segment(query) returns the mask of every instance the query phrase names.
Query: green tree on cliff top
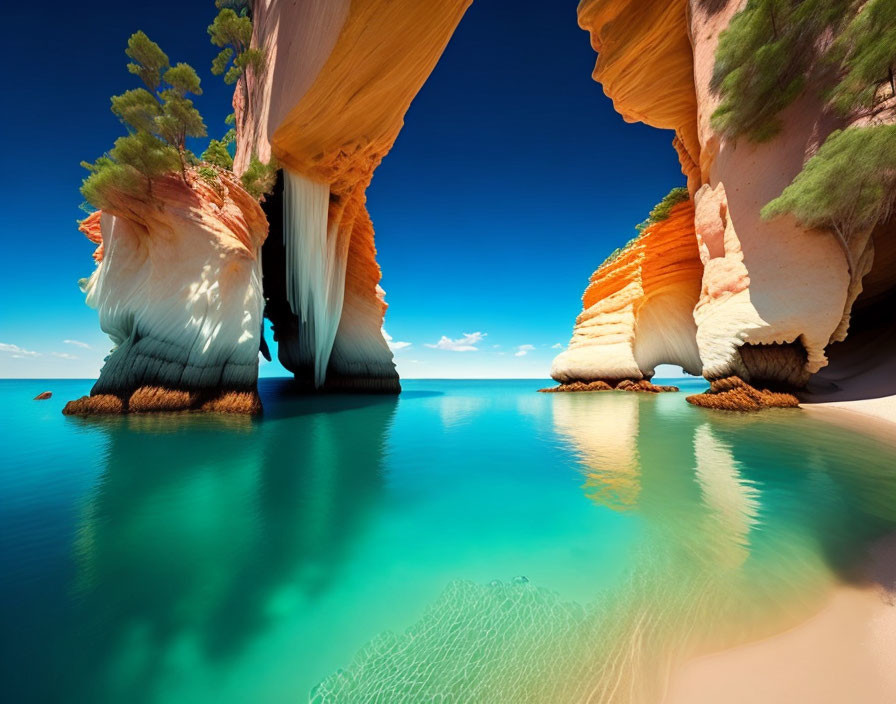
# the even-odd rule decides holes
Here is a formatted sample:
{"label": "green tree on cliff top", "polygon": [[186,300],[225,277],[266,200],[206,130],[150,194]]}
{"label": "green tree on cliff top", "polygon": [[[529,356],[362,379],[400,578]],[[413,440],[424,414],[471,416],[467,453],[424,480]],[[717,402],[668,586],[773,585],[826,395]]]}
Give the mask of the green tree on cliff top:
{"label": "green tree on cliff top", "polygon": [[622,246],[612,251],[600,265],[599,269],[616,260],[630,248],[640,237],[647,228],[670,217],[671,211],[676,205],[689,200],[689,193],[686,187],[675,187],[658,203],[651,210],[647,218],[635,227],[638,234]]}
{"label": "green tree on cliff top", "polygon": [[651,210],[647,219],[635,226],[639,234],[652,225],[667,219],[669,216],[673,207],[685,201],[689,200],[689,193],[686,187],[675,187]]}
{"label": "green tree on cliff top", "polygon": [[128,65],[129,72],[139,77],[145,86],[111,97],[111,109],[127,128],[129,134],[118,139],[108,153],[93,163],[81,162],[90,173],[82,184],[81,192],[85,199],[95,207],[102,208],[108,199],[108,189],[115,188],[130,193],[137,193],[141,187],[151,188],[151,178],[180,170],[184,176],[187,162],[195,158],[186,149],[186,137],[202,137],[206,135],[205,123],[188,95],[201,95],[200,79],[193,68],[183,62],[171,67],[167,55],[140,30],[129,38],[126,54],[132,61]]}
{"label": "green tree on cliff top", "polygon": [[[212,44],[222,49],[213,61],[211,70],[214,75],[223,75],[225,83],[229,85],[236,84],[243,93],[244,105],[249,103],[248,88],[246,76],[249,68],[257,75],[265,69],[265,50],[251,46],[253,27],[250,16],[250,4],[244,0],[216,0],[215,4],[219,11],[213,22],[207,29]],[[241,176],[241,183],[248,192],[257,198],[271,192],[275,184],[279,166],[274,157],[266,165],[253,153],[245,171]],[[235,132],[230,130],[221,144],[214,139],[202,157],[211,163],[222,165],[229,160],[232,167],[232,160],[226,148],[226,139]],[[228,118],[228,125],[235,122],[231,114]]]}

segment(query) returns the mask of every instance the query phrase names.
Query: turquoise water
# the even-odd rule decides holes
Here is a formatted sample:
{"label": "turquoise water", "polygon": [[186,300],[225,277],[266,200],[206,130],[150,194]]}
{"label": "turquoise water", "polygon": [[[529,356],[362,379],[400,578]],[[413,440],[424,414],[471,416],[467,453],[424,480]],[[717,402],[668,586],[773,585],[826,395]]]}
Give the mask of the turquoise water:
{"label": "turquoise water", "polygon": [[[179,703],[183,702],[404,701],[488,702],[655,701],[672,671],[686,657],[773,632],[812,615],[832,584],[857,579],[855,568],[872,542],[893,530],[896,522],[896,452],[878,441],[790,409],[748,415],[715,413],[686,405],[683,394],[537,394],[538,381],[405,381],[401,397],[289,397],[286,381],[261,380],[266,413],[261,420],[193,415],[75,419],[60,415],[65,401],[89,391],[89,381],[1,381],[0,394],[4,449],[0,463],[0,552],[4,701]],[[30,400],[44,389],[55,393],[48,402]]]}

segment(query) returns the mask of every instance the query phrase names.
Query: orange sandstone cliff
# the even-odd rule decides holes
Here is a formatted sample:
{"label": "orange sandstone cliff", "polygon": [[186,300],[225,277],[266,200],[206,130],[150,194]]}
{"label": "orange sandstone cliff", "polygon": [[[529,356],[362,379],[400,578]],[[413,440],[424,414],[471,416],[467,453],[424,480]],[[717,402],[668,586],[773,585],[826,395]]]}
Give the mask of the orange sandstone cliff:
{"label": "orange sandstone cliff", "polygon": [[234,96],[239,141],[234,170],[244,169],[254,155],[266,162],[272,155],[283,169],[278,191],[264,206],[273,230],[269,247],[278,256],[265,258],[266,310],[273,323],[281,362],[310,388],[395,392],[400,388],[390,351],[381,331],[385,305],[376,256],[373,225],[366,210],[365,193],[374,171],[396,139],[411,101],[430,73],[471,0],[445,0],[436,4],[422,0],[311,0],[297,4],[270,0],[254,5],[254,44],[267,52],[266,70]]}
{"label": "orange sandstone cliff", "polygon": [[[747,0],[581,0],[578,11],[580,25],[589,32],[598,57],[593,74],[624,119],[675,130],[673,146],[677,150],[693,204],[691,232],[700,261],[696,271],[690,259],[686,268],[700,281],[691,316],[668,317],[661,325],[694,337],[703,375],[722,390],[748,385],[799,390],[815,375],[829,381],[827,389],[870,371],[855,360],[868,346],[841,341],[867,338],[865,324],[850,320],[854,311],[862,312],[859,321],[873,320],[877,336],[893,337],[892,324],[881,333],[881,312],[896,299],[896,272],[883,261],[875,262],[875,245],[880,249],[890,222],[854,237],[850,243],[853,271],[843,250],[829,233],[803,227],[790,216],[767,220],[760,217],[762,207],[780,194],[834,129],[847,126],[822,109],[818,90],[808,90],[781,114],[782,129],[772,140],[757,144],[744,139],[731,140],[715,131],[709,119],[721,100],[710,84],[720,35]],[[633,353],[646,326],[623,323],[623,311],[637,311],[640,293],[631,289],[622,295],[619,282],[632,280],[631,261],[639,246],[637,242],[626,255],[595,272],[569,348],[555,360],[551,376],[562,382],[626,375],[637,380],[661,361],[686,365],[668,351],[643,363]],[[811,71],[809,80],[822,87],[823,71]],[[839,374],[827,366],[832,357],[844,368]],[[873,281],[873,292],[863,295],[863,281]]]}
{"label": "orange sandstone cliff", "polygon": [[583,312],[578,316],[570,346],[555,358],[551,372],[552,377],[562,383],[605,381],[613,385],[624,379],[638,380],[651,378],[658,363],[677,363],[694,375],[699,374],[701,367],[692,312],[700,291],[700,278],[702,271],[693,230],[693,207],[690,201],[674,206],[668,218],[647,228],[643,234],[617,256],[604,264],[594,273],[583,297]]}

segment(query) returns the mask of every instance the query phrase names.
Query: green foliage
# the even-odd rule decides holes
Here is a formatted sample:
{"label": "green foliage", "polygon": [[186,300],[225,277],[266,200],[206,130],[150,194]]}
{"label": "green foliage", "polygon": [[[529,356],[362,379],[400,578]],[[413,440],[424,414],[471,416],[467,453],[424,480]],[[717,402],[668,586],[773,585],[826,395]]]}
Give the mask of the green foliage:
{"label": "green foliage", "polygon": [[203,166],[197,169],[197,174],[211,185],[216,186],[219,184],[218,175],[215,169],[209,166]]}
{"label": "green foliage", "polygon": [[262,71],[265,63],[265,55],[263,50],[250,47],[252,32],[252,23],[248,13],[248,3],[226,2],[215,2],[220,11],[207,30],[212,44],[222,49],[213,61],[211,69],[214,75],[223,75],[225,83],[229,85],[235,84],[246,72],[250,68],[256,72]]}
{"label": "green foliage", "polygon": [[180,96],[175,91],[163,91],[162,115],[156,119],[154,133],[176,147],[182,152],[185,148],[186,137],[204,137],[207,133],[203,119],[191,100]]}
{"label": "green foliage", "polygon": [[128,91],[111,99],[112,110],[132,132],[146,132],[163,140],[184,154],[186,137],[202,137],[206,135],[206,125],[188,94],[202,95],[200,78],[191,66],[181,62],[170,68],[165,53],[142,32],[137,32],[129,38],[127,53],[135,62],[128,65],[129,71],[139,76],[152,91],[141,88]]}
{"label": "green foliage", "polygon": [[830,58],[839,64],[843,72],[841,80],[828,96],[828,101],[842,116],[860,108],[873,109],[880,84],[889,80],[891,94],[896,94],[896,81],[893,76],[896,65],[896,3],[892,0],[870,0],[849,23],[833,45]]}
{"label": "green foliage", "polygon": [[111,98],[111,110],[125,125],[136,131],[156,132],[156,120],[163,114],[158,98],[144,88],[137,88]]}
{"label": "green foliage", "polygon": [[234,50],[229,47],[225,47],[213,60],[211,68],[212,75],[221,75],[227,72],[230,62],[234,55]]}
{"label": "green foliage", "polygon": [[235,113],[231,113],[226,116],[225,120],[225,124],[232,126],[234,126],[236,121],[235,117]]}
{"label": "green foliage", "polygon": [[892,211],[896,197],[896,125],[880,125],[871,127],[846,129],[833,132],[818,151],[807,163],[791,184],[762,210],[763,219],[790,213],[806,227],[828,229],[838,234],[843,244],[847,243],[852,234],[874,226]]}
{"label": "green foliage", "polygon": [[635,226],[639,234],[643,232],[646,228],[661,221],[666,220],[669,216],[673,207],[685,201],[689,200],[689,193],[686,187],[675,187],[651,210],[647,219]]}
{"label": "green foliage", "polygon": [[202,95],[202,90],[200,84],[200,79],[195,70],[189,65],[180,61],[176,66],[168,69],[163,76],[164,81],[169,84],[170,88],[177,96],[182,97],[189,93],[196,95]]}
{"label": "green foliage", "polygon": [[177,170],[180,163],[180,157],[177,151],[169,144],[165,143],[149,133],[141,131],[133,134],[118,138],[109,153],[109,157],[120,165],[129,166],[148,178]]}
{"label": "green foliage", "polygon": [[250,2],[247,0],[215,0],[215,7],[219,10],[226,9],[230,9],[241,15],[247,15],[250,9]]}
{"label": "green foliage", "polygon": [[127,65],[129,72],[140,77],[149,90],[142,88],[133,89],[111,98],[111,110],[128,129],[129,134],[118,139],[108,153],[92,163],[81,163],[90,172],[82,185],[82,193],[87,201],[99,209],[107,202],[110,188],[133,194],[144,188],[148,189],[152,178],[185,169],[186,164],[197,160],[185,147],[186,138],[206,136],[206,128],[201,116],[187,96],[201,94],[200,80],[194,69],[183,62],[170,67],[167,55],[141,31],[129,37],[126,53],[133,61]]}
{"label": "green foliage", "polygon": [[599,269],[611,263],[616,260],[626,252],[638,239],[642,230],[639,230],[639,234],[634,237],[621,247],[613,250],[599,266],[598,269]]}
{"label": "green foliage", "polygon": [[260,198],[264,195],[272,193],[275,184],[279,167],[273,156],[268,164],[263,163],[258,159],[257,155],[253,153],[249,164],[246,170],[241,177],[242,184],[246,191],[256,198]]}
{"label": "green foliage", "polygon": [[203,161],[228,170],[232,169],[233,164],[233,160],[227,148],[227,143],[222,140],[211,139],[209,143],[208,147],[203,153],[201,157]]}
{"label": "green foliage", "polygon": [[599,268],[608,265],[624,254],[639,238],[644,231],[649,227],[668,218],[676,205],[689,200],[689,193],[686,187],[674,187],[650,212],[648,218],[635,226],[638,234],[624,245],[614,250],[602,263]]}
{"label": "green foliage", "polygon": [[150,90],[157,90],[161,81],[161,71],[168,67],[169,61],[167,56],[156,43],[152,42],[144,32],[138,31],[129,38],[125,54],[134,61],[127,66],[129,72],[139,76]]}
{"label": "green foliage", "polygon": [[766,141],[780,131],[779,112],[792,103],[803,91],[807,73],[813,62],[821,35],[838,24],[852,0],[749,0],[744,10],[737,14],[720,37],[710,86],[723,97],[711,119],[713,128],[729,137],[744,135],[754,141]]}
{"label": "green foliage", "polygon": [[90,172],[88,176],[82,183],[81,192],[86,201],[95,207],[101,209],[108,206],[110,189],[136,195],[147,184],[149,179],[176,171],[180,165],[180,157],[177,150],[145,131],[139,131],[118,139],[108,154],[97,159],[94,163],[82,162],[82,166]]}
{"label": "green foliage", "polygon": [[[887,0],[749,0],[745,8],[735,16],[720,38],[711,86],[722,98],[712,117],[712,128],[731,138],[743,135],[754,141],[766,141],[780,130],[779,113],[796,99],[804,90],[808,73],[819,60],[825,62],[838,82],[826,95],[829,106],[845,116],[857,110],[873,108],[880,85],[887,80],[896,93],[896,80],[893,75],[896,62],[896,1]],[[832,43],[824,39],[829,33],[836,37]]]}

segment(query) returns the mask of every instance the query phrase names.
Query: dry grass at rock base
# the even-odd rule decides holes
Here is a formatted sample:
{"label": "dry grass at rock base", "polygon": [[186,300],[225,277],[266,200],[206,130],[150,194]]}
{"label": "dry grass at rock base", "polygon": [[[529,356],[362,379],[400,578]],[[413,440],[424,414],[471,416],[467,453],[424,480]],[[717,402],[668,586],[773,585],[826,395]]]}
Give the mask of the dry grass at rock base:
{"label": "dry grass at rock base", "polygon": [[100,394],[82,397],[67,403],[62,414],[82,416],[134,413],[179,412],[200,412],[254,415],[262,412],[262,405],[256,391],[230,391],[214,396],[193,391],[187,391],[145,386],[136,390],[126,399],[113,394]]}
{"label": "dry grass at rock base", "polygon": [[638,380],[624,379],[612,383],[601,380],[589,382],[573,382],[552,387],[539,389],[539,392],[551,393],[564,392],[576,392],[609,391],[616,390],[649,393],[674,392],[680,391],[678,387],[656,385],[646,379]]}
{"label": "dry grass at rock base", "polygon": [[703,393],[686,397],[687,402],[697,406],[718,410],[739,411],[754,411],[766,408],[794,408],[800,406],[797,397],[789,393],[776,392],[765,389],[757,389],[748,384],[738,377],[733,376],[712,381],[709,390]]}

